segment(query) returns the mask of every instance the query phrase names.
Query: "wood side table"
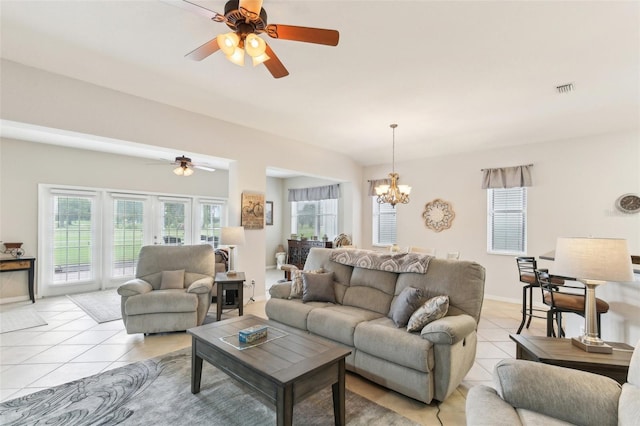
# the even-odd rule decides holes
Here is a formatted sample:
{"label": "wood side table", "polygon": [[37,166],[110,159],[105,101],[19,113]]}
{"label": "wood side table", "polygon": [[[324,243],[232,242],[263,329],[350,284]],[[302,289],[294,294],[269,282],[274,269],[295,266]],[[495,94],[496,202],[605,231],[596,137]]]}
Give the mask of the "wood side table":
{"label": "wood side table", "polygon": [[34,267],[36,259],[35,257],[22,257],[18,258],[4,258],[0,259],[0,272],[20,271],[24,270],[28,271],[28,290],[30,299],[34,304],[35,302]]}
{"label": "wood side table", "polygon": [[[217,310],[216,313],[216,320],[220,322],[223,309],[239,309],[239,316],[243,316],[243,292],[244,282],[246,281],[244,272],[237,272],[233,275],[229,275],[225,272],[217,272],[214,279],[217,286],[216,303]],[[224,290],[238,290],[238,296],[234,305],[230,306],[223,305],[224,294]]]}
{"label": "wood side table", "polygon": [[584,351],[576,347],[571,343],[571,339],[567,339],[510,334],[510,338],[516,343],[516,358],[549,364],[585,371],[610,377],[622,384],[626,383],[629,366],[633,350],[633,347],[624,343],[606,342],[614,348],[613,354],[592,353]]}

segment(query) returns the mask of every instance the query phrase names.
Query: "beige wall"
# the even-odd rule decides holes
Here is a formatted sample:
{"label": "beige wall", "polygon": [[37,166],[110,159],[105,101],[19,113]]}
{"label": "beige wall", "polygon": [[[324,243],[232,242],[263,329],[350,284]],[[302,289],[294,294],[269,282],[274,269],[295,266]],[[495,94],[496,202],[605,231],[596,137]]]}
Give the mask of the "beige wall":
{"label": "beige wall", "polygon": [[[481,189],[481,169],[533,163],[533,186],[528,189],[528,255],[537,256],[554,249],[557,236],[570,236],[618,237],[627,239],[632,253],[640,254],[640,214],[629,215],[617,211],[613,203],[619,195],[630,192],[640,193],[640,133],[622,133],[570,140],[562,140],[516,147],[420,160],[396,164],[396,170],[400,175],[402,182],[413,186],[410,204],[398,206],[398,243],[401,247],[410,245],[436,247],[439,257],[448,251],[460,251],[462,259],[474,260],[487,268],[486,297],[517,302],[521,300],[522,295],[514,256],[494,255],[488,254],[486,248],[486,191]],[[612,312],[603,317],[603,330],[608,338],[635,343],[640,337],[640,281],[633,284],[611,284],[598,288],[598,295],[608,300],[612,306]],[[421,217],[425,204],[437,197],[451,202],[456,215],[451,229],[437,233],[425,227]],[[365,168],[365,179],[382,178],[388,173],[389,165]],[[365,245],[371,245],[371,215],[363,214],[363,240]],[[370,211],[371,203],[368,197],[363,197],[363,210]],[[543,261],[540,267],[554,267],[551,263]],[[581,319],[577,318],[573,326],[579,330]],[[361,190],[365,193],[365,182]]]}

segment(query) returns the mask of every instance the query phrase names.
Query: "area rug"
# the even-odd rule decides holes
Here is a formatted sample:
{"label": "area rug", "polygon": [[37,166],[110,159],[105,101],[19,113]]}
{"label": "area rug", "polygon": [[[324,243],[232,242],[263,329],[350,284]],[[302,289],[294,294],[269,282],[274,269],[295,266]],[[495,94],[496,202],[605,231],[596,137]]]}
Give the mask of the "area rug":
{"label": "area rug", "polygon": [[0,313],[0,333],[5,333],[13,331],[35,327],[45,325],[48,323],[32,308],[20,308],[6,311]]}
{"label": "area rug", "polygon": [[[205,361],[203,366],[201,392],[194,395],[190,391],[191,347],[163,356],[125,366],[8,401],[0,403],[0,424],[5,425],[210,425],[275,425],[276,418],[273,406],[258,398],[255,392],[244,387]],[[354,426],[375,425],[416,425],[412,421],[347,390],[346,395],[346,424]],[[294,425],[324,425],[333,424],[333,407],[331,391],[329,387],[294,406]]]}
{"label": "area rug", "polygon": [[120,298],[115,288],[110,290],[100,291],[96,292],[68,295],[66,296],[98,323],[102,323],[122,319],[121,313]]}

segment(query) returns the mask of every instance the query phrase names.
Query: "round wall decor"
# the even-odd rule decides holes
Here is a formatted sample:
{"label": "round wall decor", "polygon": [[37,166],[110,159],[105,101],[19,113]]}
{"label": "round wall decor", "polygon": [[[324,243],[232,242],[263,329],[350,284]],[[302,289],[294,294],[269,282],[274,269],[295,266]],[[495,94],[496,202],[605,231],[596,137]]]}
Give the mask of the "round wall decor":
{"label": "round wall decor", "polygon": [[621,211],[625,213],[636,213],[640,212],[640,196],[633,194],[629,193],[621,195],[616,201],[616,207]]}
{"label": "round wall decor", "polygon": [[437,232],[450,228],[455,217],[455,214],[451,205],[449,202],[440,199],[436,199],[424,205],[426,206],[422,215],[427,227]]}

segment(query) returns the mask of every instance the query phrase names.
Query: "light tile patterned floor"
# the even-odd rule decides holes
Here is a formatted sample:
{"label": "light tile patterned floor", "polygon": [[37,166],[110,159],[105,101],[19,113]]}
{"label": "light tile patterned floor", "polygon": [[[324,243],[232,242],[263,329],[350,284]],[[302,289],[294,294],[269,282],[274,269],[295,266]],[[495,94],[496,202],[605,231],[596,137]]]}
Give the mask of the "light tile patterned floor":
{"label": "light tile patterned floor", "polygon": [[[192,338],[185,333],[173,333],[145,336],[141,334],[127,335],[121,320],[98,324],[65,296],[38,300],[33,305],[29,302],[0,306],[0,310],[12,309],[18,306],[32,306],[49,323],[44,326],[0,334],[0,400],[6,400],[107,370],[174,351],[189,346]],[[347,374],[347,388],[424,425],[465,425],[465,398],[469,388],[478,384],[492,385],[491,372],[495,364],[501,359],[515,357],[515,345],[509,338],[509,334],[516,331],[520,321],[520,305],[489,300],[485,300],[478,330],[479,341],[474,365],[456,391],[443,403],[426,405],[376,385],[356,375]],[[534,319],[530,328],[522,333],[532,335],[545,335],[544,320]],[[264,317],[264,301],[247,304],[244,312]],[[282,277],[281,271],[267,270],[267,283],[273,283]],[[232,311],[222,316],[237,315],[237,311]]]}

